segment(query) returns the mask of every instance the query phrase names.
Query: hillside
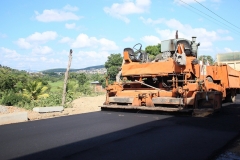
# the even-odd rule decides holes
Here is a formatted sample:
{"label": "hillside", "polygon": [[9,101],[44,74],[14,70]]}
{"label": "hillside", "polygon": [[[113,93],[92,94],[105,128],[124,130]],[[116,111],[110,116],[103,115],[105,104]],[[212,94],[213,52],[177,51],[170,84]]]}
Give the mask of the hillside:
{"label": "hillside", "polygon": [[[68,71],[72,72],[75,72],[81,70],[91,70],[96,69],[105,68],[104,65],[96,65],[98,66],[94,66],[78,69],[71,69]],[[66,68],[56,68],[54,69],[50,69],[42,71],[40,72],[65,72],[66,70]]]}

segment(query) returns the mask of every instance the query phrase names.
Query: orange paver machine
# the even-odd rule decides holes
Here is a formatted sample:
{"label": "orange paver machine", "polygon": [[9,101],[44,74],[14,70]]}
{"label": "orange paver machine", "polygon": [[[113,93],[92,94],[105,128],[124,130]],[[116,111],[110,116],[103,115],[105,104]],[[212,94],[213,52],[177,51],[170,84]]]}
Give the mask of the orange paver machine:
{"label": "orange paver machine", "polygon": [[155,59],[151,61],[149,61],[147,53],[141,50],[142,44],[137,44],[132,48],[125,48],[123,54],[123,61],[121,73],[121,78],[115,78],[119,80],[106,87],[106,100],[101,107],[104,108],[115,108],[130,109],[149,110],[172,111],[181,111],[212,110],[220,109],[222,105],[222,100],[233,102],[240,87],[240,72],[235,70],[229,66],[222,64],[220,65],[216,64],[211,66],[207,64],[203,64],[202,60],[197,60],[197,53],[200,43],[196,43],[196,37],[192,37],[192,41],[186,39],[180,38],[176,35],[175,39],[166,40],[161,42],[161,54],[157,55]]}

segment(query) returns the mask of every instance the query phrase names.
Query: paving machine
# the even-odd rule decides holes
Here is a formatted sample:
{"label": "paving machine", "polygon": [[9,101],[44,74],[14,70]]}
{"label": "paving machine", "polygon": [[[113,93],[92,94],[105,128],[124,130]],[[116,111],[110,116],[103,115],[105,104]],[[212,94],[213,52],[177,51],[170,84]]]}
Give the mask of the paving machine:
{"label": "paving machine", "polygon": [[107,84],[106,91],[106,100],[100,108],[114,108],[129,109],[148,110],[171,111],[192,111],[196,112],[200,110],[207,110],[214,111],[220,109],[222,105],[222,100],[233,102],[235,101],[236,95],[240,87],[240,72],[227,65],[223,64],[208,65],[202,61],[197,59],[199,43],[196,43],[196,37],[192,37],[192,40],[188,40],[183,38],[178,38],[177,33],[175,39],[166,40],[161,42],[161,52],[154,60],[150,61],[148,57],[148,54],[142,51],[142,45],[139,43],[132,48],[125,48],[123,52],[123,62],[120,73],[121,73],[121,79],[117,77],[117,81],[110,85]]}

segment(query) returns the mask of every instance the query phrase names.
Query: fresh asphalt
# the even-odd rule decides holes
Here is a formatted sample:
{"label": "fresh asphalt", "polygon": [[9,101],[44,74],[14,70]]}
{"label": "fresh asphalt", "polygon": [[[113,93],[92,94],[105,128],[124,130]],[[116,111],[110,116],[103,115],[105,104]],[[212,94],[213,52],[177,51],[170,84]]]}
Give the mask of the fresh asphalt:
{"label": "fresh asphalt", "polygon": [[169,160],[174,159],[195,159],[193,160],[214,159],[228,145],[239,136],[240,124],[240,102],[239,97],[236,104],[225,104],[220,112],[204,118],[191,117],[191,115],[151,113],[153,114],[139,112],[135,113],[110,111],[103,111],[55,118],[0,126],[0,159],[70,159],[79,159],[83,160],[87,159],[91,160],[96,159],[127,159],[131,160],[138,159],[165,159]]}

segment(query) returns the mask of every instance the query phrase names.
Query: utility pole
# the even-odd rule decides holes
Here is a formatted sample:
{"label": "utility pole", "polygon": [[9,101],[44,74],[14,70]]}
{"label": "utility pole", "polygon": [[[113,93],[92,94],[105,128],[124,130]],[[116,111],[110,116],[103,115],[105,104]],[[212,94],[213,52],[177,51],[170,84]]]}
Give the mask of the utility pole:
{"label": "utility pole", "polygon": [[64,106],[66,98],[66,90],[68,78],[68,75],[71,64],[72,58],[72,49],[70,49],[69,55],[69,59],[67,69],[65,73],[65,76],[63,89],[62,102],[62,106]]}

